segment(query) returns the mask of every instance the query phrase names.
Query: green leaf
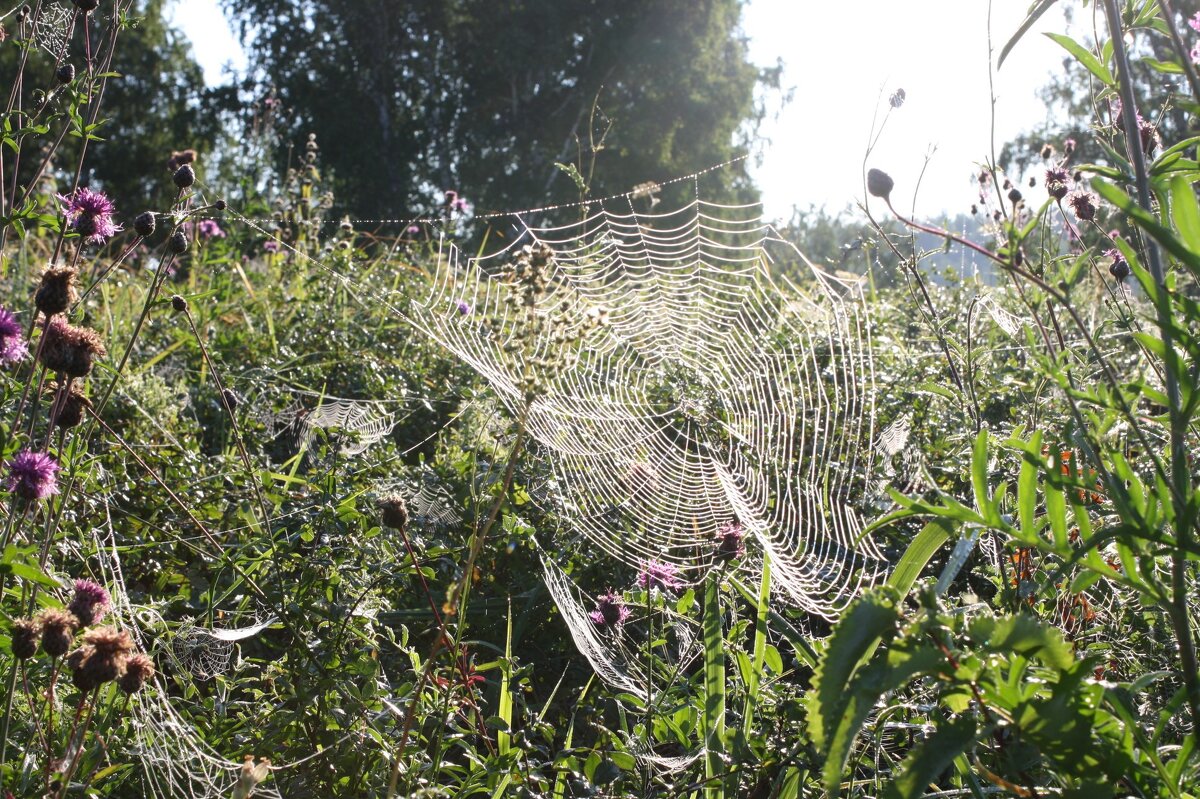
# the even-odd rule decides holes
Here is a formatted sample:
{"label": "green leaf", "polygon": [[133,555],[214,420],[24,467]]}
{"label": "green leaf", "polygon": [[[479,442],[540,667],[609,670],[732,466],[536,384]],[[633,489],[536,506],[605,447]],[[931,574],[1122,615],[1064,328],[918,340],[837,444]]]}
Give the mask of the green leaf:
{"label": "green leaf", "polygon": [[985,428],[979,432],[975,439],[973,450],[971,479],[975,496],[977,509],[982,516],[989,519],[993,516],[991,503],[987,487],[988,432]]}
{"label": "green leaf", "polygon": [[1171,216],[1186,246],[1195,251],[1200,251],[1200,206],[1198,206],[1192,181],[1180,175],[1171,179],[1170,185],[1171,205]]}
{"label": "green leaf", "polygon": [[887,583],[898,591],[900,596],[907,595],[913,584],[932,557],[950,537],[955,527],[953,523],[945,519],[935,519],[927,525],[911,541],[890,576]]}
{"label": "green leaf", "polygon": [[934,734],[908,756],[902,764],[900,774],[886,789],[883,794],[884,799],[915,799],[925,793],[927,786],[952,764],[957,757],[974,743],[977,732],[974,719],[964,716],[953,721],[940,724]]}
{"label": "green leaf", "polygon": [[1054,5],[1055,0],[1037,0],[1030,7],[1025,19],[1014,34],[1004,46],[1000,52],[997,63],[997,69],[1001,68],[1008,55],[1018,42],[1028,31],[1037,20],[1050,8]]}
{"label": "green leaf", "polygon": [[1105,85],[1110,87],[1115,86],[1115,82],[1110,71],[1093,53],[1071,38],[1065,35],[1047,32],[1043,34],[1057,43],[1065,49],[1073,56],[1090,72]]}
{"label": "green leaf", "polygon": [[715,574],[710,574],[705,582],[703,625],[705,690],[704,695],[703,717],[705,746],[705,796],[711,799],[722,799],[725,795],[723,780],[716,777],[726,771],[723,757],[725,741],[725,686],[726,682],[724,644],[718,580]]}
{"label": "green leaf", "polygon": [[1027,657],[1035,657],[1055,668],[1066,670],[1076,664],[1071,649],[1058,630],[1043,624],[1033,617],[1021,614],[1001,618],[981,617],[973,621],[969,628],[970,636],[993,652],[1005,655],[1018,654]]}

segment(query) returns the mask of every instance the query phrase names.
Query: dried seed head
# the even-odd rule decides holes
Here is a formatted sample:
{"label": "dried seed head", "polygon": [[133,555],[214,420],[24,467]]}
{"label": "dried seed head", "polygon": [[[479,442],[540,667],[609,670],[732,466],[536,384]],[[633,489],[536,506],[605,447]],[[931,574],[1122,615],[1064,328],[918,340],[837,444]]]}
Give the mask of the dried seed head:
{"label": "dried seed head", "polygon": [[156,226],[156,215],[150,211],[144,211],[136,217],[133,224],[135,232],[143,238],[151,236],[155,232]]}
{"label": "dried seed head", "polygon": [[59,396],[61,388],[57,381],[53,381],[48,385],[47,393],[58,398],[59,405],[55,415],[55,426],[64,429],[70,429],[81,424],[86,414],[86,410],[94,407],[85,395],[79,383],[72,381],[65,396]]}
{"label": "dried seed head", "polygon": [[33,619],[18,619],[13,622],[11,634],[11,647],[14,657],[22,660],[32,658],[36,653],[41,635],[41,628]]}
{"label": "dried seed head", "polygon": [[78,619],[68,611],[57,609],[45,609],[35,619],[40,624],[42,631],[41,648],[46,654],[55,658],[60,657],[68,652],[76,631],[80,625]]}
{"label": "dried seed head", "polygon": [[174,173],[183,165],[193,163],[197,157],[197,152],[193,149],[186,149],[182,151],[173,151],[167,162],[167,166],[168,170]]}
{"label": "dried seed head", "polygon": [[1055,154],[1055,150],[1052,144],[1046,142],[1043,146],[1040,153],[1042,158],[1046,160],[1053,158]]}
{"label": "dried seed head", "polygon": [[89,626],[101,620],[107,613],[111,604],[111,598],[108,592],[104,587],[93,581],[85,579],[79,579],[74,582],[74,594],[67,608],[79,621],[82,626]]}
{"label": "dried seed head", "polygon": [[181,255],[187,252],[189,245],[189,240],[185,233],[180,229],[176,229],[172,234],[169,243],[169,248],[170,252],[176,255]]}
{"label": "dried seed head", "polygon": [[40,360],[48,370],[65,374],[71,377],[86,377],[91,371],[95,360],[108,354],[97,332],[89,328],[70,325],[62,317],[56,316],[51,318],[43,333],[45,340],[41,346]]}
{"label": "dried seed head", "polygon": [[171,302],[173,310],[178,313],[185,312],[188,308],[188,304],[186,299],[179,295],[173,295],[171,298]]}
{"label": "dried seed head", "polygon": [[1022,198],[1022,195],[1020,191],[1013,186],[1008,193],[1008,198],[1014,205],[1020,202]]}
{"label": "dried seed head", "polygon": [[894,181],[888,174],[880,170],[872,168],[868,171],[867,178],[867,188],[869,193],[873,196],[883,199],[887,202],[894,187]]}
{"label": "dried seed head", "polygon": [[40,283],[35,295],[35,304],[38,310],[48,318],[63,313],[79,299],[76,287],[77,270],[70,267],[49,267],[42,273]]}
{"label": "dried seed head", "polygon": [[224,388],[222,391],[222,398],[224,403],[229,410],[232,411],[237,409],[241,403],[241,399],[237,393],[231,388]]}
{"label": "dried seed head", "polygon": [[184,164],[174,171],[173,176],[173,181],[176,186],[181,189],[186,189],[190,187],[194,184],[196,177],[195,172],[190,164]]}
{"label": "dried seed head", "polygon": [[131,695],[139,692],[154,675],[155,671],[153,660],[147,655],[143,653],[138,653],[128,658],[125,663],[125,672],[118,680],[118,686],[125,693]]}
{"label": "dried seed head", "polygon": [[226,201],[222,199],[218,199],[214,204],[215,210],[219,211],[225,211],[228,206]]}
{"label": "dried seed head", "polygon": [[396,493],[378,500],[377,506],[381,513],[382,521],[385,526],[396,530],[405,531],[409,519],[408,510],[404,498]]}

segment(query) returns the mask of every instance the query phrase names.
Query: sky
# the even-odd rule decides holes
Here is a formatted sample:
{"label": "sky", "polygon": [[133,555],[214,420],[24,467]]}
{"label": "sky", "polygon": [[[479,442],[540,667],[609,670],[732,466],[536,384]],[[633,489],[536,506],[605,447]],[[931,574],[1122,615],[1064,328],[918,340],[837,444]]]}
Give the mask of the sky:
{"label": "sky", "polygon": [[[861,172],[874,113],[885,114],[888,97],[897,89],[905,90],[905,105],[892,113],[867,166],[885,169],[896,181],[895,195],[910,205],[919,178],[915,207],[920,215],[966,212],[975,196],[970,179],[991,150],[992,122],[988,84],[988,0],[842,0],[838,2],[804,2],[800,0],[751,0],[744,11],[743,29],[749,39],[752,61],[765,67],[784,61],[783,87],[793,89],[791,101],[780,109],[778,101],[760,132],[770,140],[750,169],[762,192],[767,217],[787,219],[793,207],[823,206],[833,213],[852,207],[862,195]],[[1035,93],[1062,64],[1063,52],[1040,32],[1063,32],[1063,19],[1052,10],[1027,34],[995,75],[995,140],[997,151],[1006,139],[1038,125],[1047,115]],[[225,67],[244,68],[247,59],[214,0],[176,0],[171,19],[193,41],[196,56],[210,85],[225,81]],[[991,23],[993,47],[997,52],[1018,27],[1029,4],[1023,0],[994,0]]]}

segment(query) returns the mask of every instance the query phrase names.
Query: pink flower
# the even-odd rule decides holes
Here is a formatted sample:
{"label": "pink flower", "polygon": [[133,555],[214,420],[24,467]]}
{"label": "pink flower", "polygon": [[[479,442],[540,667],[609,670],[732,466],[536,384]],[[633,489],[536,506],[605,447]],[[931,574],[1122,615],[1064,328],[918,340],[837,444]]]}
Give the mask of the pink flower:
{"label": "pink flower", "polygon": [[675,565],[665,562],[651,560],[645,561],[636,581],[637,585],[646,590],[658,589],[665,591],[675,591],[683,587],[683,583],[678,577],[678,569]]}
{"label": "pink flower", "polygon": [[61,467],[53,457],[45,453],[24,450],[17,453],[8,464],[10,474],[7,484],[8,490],[29,501],[41,500],[59,492],[56,476]]}
{"label": "pink flower", "polygon": [[202,238],[223,238],[226,236],[225,232],[221,229],[216,221],[211,219],[204,219],[199,224],[199,233]]}
{"label": "pink flower", "polygon": [[606,593],[601,595],[597,599],[596,608],[588,614],[594,624],[600,627],[621,627],[631,615],[630,610],[625,606],[622,598],[610,590]]}
{"label": "pink flower", "polygon": [[19,362],[28,356],[28,345],[23,335],[22,329],[14,314],[0,306],[0,365],[6,365]]}
{"label": "pink flower", "polygon": [[264,251],[271,253],[278,253],[281,249],[281,245],[277,240],[271,239],[264,242],[263,247]]}
{"label": "pink flower", "polygon": [[70,195],[57,195],[58,200],[62,203],[66,220],[69,226],[89,243],[102,243],[123,229],[112,221],[112,216],[115,211],[115,207],[111,200],[102,193],[86,188],[79,188]]}
{"label": "pink flower", "polygon": [[1197,12],[1192,18],[1188,20],[1188,25],[1200,33],[1200,12]]}

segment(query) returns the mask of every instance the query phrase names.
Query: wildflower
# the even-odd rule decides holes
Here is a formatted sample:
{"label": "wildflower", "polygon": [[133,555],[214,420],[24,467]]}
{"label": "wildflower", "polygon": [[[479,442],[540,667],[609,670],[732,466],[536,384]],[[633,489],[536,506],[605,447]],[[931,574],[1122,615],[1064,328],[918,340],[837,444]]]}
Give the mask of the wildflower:
{"label": "wildflower", "polygon": [[1193,28],[1193,30],[1200,32],[1200,12],[1197,12],[1193,17],[1188,20],[1188,25]]}
{"label": "wildflower", "polygon": [[447,208],[451,208],[458,200],[458,193],[453,190],[446,190],[444,193],[444,203]]}
{"label": "wildflower", "polygon": [[642,570],[637,577],[636,584],[646,590],[659,589],[665,591],[674,591],[683,587],[683,583],[678,577],[678,568],[672,564],[665,562],[652,560],[644,562]]}
{"label": "wildflower", "polygon": [[111,605],[110,595],[104,587],[93,581],[85,579],[79,579],[74,582],[74,594],[68,606],[68,610],[76,616],[82,626],[89,626],[99,621],[105,616]]}
{"label": "wildflower", "polygon": [[1022,199],[1022,193],[1016,188],[1014,187],[1009,190],[1007,197],[1015,205],[1019,203]]}
{"label": "wildflower", "polygon": [[28,355],[28,346],[22,333],[22,329],[14,314],[0,306],[0,365],[6,365],[19,362]]}
{"label": "wildflower", "polygon": [[67,653],[79,624],[78,619],[68,611],[59,609],[45,609],[35,619],[42,629],[41,649],[52,658],[60,657]]}
{"label": "wildflower", "polygon": [[155,672],[153,661],[150,657],[143,653],[138,653],[128,658],[125,664],[125,672],[117,681],[119,687],[124,693],[131,695],[139,692],[150,679],[154,676]]}
{"label": "wildflower", "polygon": [[211,238],[223,238],[227,236],[215,220],[209,219],[203,219],[199,225],[199,233],[201,237],[206,239]]}
{"label": "wildflower", "polygon": [[188,304],[186,299],[179,295],[172,295],[171,300],[172,308],[177,313],[185,312],[188,308]]}
{"label": "wildflower", "polygon": [[888,174],[880,170],[872,168],[868,171],[867,178],[867,188],[869,193],[874,196],[883,199],[887,201],[894,186],[894,181]]}
{"label": "wildflower", "polygon": [[194,149],[186,149],[182,151],[173,151],[167,162],[167,169],[174,174],[180,167],[196,162],[197,154]]}
{"label": "wildflower", "polygon": [[982,169],[977,178],[980,186],[986,186],[990,182],[991,178],[990,172],[986,169]]}
{"label": "wildflower", "polygon": [[898,88],[889,98],[889,103],[892,108],[897,109],[902,106],[906,99],[906,91],[902,88]]}
{"label": "wildflower", "polygon": [[1066,169],[1059,167],[1054,167],[1046,170],[1044,181],[1048,194],[1056,200],[1060,201],[1065,198],[1069,190],[1070,176]]}
{"label": "wildflower", "polygon": [[1068,157],[1072,156],[1076,147],[1076,141],[1072,138],[1067,138],[1064,142],[1064,155]]}
{"label": "wildflower", "polygon": [[56,316],[50,319],[43,333],[45,340],[41,347],[40,360],[48,370],[65,374],[71,377],[86,377],[91,371],[95,360],[108,354],[97,332],[89,328],[70,325],[61,317]]}
{"label": "wildflower", "polygon": [[410,235],[418,235],[421,231],[420,226],[414,223],[409,225],[406,229],[406,233]]}
{"label": "wildflower", "polygon": [[64,211],[68,225],[89,243],[102,243],[123,228],[113,223],[112,216],[115,211],[115,207],[111,200],[102,193],[81,187],[68,196],[59,194],[57,197],[64,207]]}
{"label": "wildflower", "polygon": [[471,310],[471,306],[465,301],[461,299],[456,301],[455,306],[459,314],[464,316],[470,314]]}
{"label": "wildflower", "polygon": [[1054,156],[1055,152],[1053,145],[1049,143],[1045,143],[1041,149],[1040,153],[1041,159],[1048,160]]}
{"label": "wildflower", "polygon": [[264,251],[268,253],[278,253],[282,247],[277,240],[271,239],[264,242],[263,247]]}
{"label": "wildflower", "polygon": [[75,282],[78,274],[76,269],[69,267],[49,267],[42,273],[40,283],[35,295],[35,304],[38,310],[48,318],[64,312],[77,301],[78,295]]}
{"label": "wildflower", "polygon": [[138,236],[145,238],[151,236],[155,232],[156,226],[156,217],[154,213],[150,211],[145,211],[138,215],[134,220],[134,229]]}
{"label": "wildflower", "polygon": [[468,204],[466,200],[460,197],[453,202],[450,209],[459,213],[465,213],[468,209]]}
{"label": "wildflower", "polygon": [[18,659],[29,659],[36,654],[41,635],[41,628],[33,619],[18,619],[13,622],[11,633],[11,649],[14,656]]}
{"label": "wildflower", "polygon": [[741,524],[735,521],[726,524],[719,528],[717,534],[717,543],[715,556],[718,561],[727,562],[737,559],[745,554],[745,532]]}
{"label": "wildflower", "polygon": [[7,484],[8,490],[29,501],[41,500],[59,492],[56,476],[61,467],[52,456],[41,452],[35,452],[27,449],[18,452],[8,464],[10,472]]}
{"label": "wildflower", "polygon": [[84,419],[86,410],[93,407],[91,402],[84,394],[79,384],[74,382],[70,383],[65,396],[59,396],[60,386],[56,381],[52,381],[47,388],[47,393],[57,397],[58,407],[52,414],[57,427],[67,429],[78,426]]}
{"label": "wildflower", "polygon": [[1192,48],[1189,54],[1190,59],[1193,64],[1200,64],[1200,42],[1197,42]]}
{"label": "wildflower", "polygon": [[1082,221],[1091,221],[1095,218],[1097,198],[1095,194],[1082,189],[1078,189],[1070,194],[1067,199],[1068,203],[1076,217]]}
{"label": "wildflower", "polygon": [[1119,282],[1121,282],[1130,275],[1130,268],[1123,254],[1117,248],[1112,248],[1104,252],[1104,257],[1112,259],[1112,263],[1109,267],[1109,273]]}
{"label": "wildflower", "polygon": [[135,647],[128,632],[114,627],[93,628],[84,634],[84,645],[72,652],[68,660],[68,666],[73,671],[72,680],[76,687],[85,692],[105,683],[113,681],[121,677],[125,672],[128,657]]}
{"label": "wildflower", "polygon": [[607,593],[600,595],[597,599],[596,608],[590,612],[589,616],[593,623],[600,627],[621,627],[631,615],[630,610],[625,606],[622,598],[610,589]]}
{"label": "wildflower", "polygon": [[409,519],[409,514],[404,498],[397,494],[391,494],[380,499],[377,503],[377,508],[381,511],[381,515],[384,526],[401,531],[406,529]]}

